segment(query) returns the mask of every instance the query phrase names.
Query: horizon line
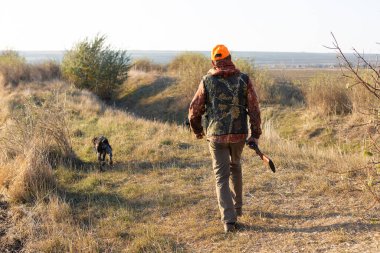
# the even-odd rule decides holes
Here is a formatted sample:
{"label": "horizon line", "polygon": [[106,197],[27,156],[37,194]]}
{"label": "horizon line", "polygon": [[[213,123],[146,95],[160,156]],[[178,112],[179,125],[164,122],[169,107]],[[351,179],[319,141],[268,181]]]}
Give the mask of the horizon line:
{"label": "horizon line", "polygon": [[[257,51],[251,50],[230,50],[232,54],[233,53],[235,52],[240,53],[249,53],[247,52],[256,53],[298,53],[319,54],[336,54],[336,52],[332,52],[310,51],[269,51],[267,50],[263,51],[255,50]],[[182,50],[164,49],[166,50],[158,49],[114,49],[117,50],[126,50],[127,52],[131,51],[160,52],[211,52],[211,50]],[[63,52],[71,50],[69,49],[50,49],[46,50],[36,49],[25,49],[19,50],[15,49],[11,49],[7,48],[9,49],[0,49],[0,52],[7,51],[12,50],[10,51],[23,52]],[[343,53],[350,54],[350,53],[354,53],[354,51],[343,51]],[[378,53],[363,53],[365,54],[376,55],[380,53]]]}

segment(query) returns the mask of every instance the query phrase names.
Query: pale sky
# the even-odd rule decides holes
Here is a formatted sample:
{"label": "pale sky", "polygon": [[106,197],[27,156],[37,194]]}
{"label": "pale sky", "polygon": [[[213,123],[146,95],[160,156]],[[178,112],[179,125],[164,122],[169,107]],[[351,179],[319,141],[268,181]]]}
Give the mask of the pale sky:
{"label": "pale sky", "polygon": [[209,51],[215,44],[225,44],[233,51],[278,51],[301,52],[332,52],[322,46],[331,44],[332,39],[330,32],[334,33],[345,51],[349,51],[352,47],[367,53],[378,53],[380,49],[380,35],[379,31],[380,19],[380,0],[236,0],[232,1],[222,0],[110,0],[106,1],[96,0],[0,0],[0,50],[8,49],[19,50],[68,50],[77,42],[87,37],[91,38],[99,33],[108,36],[107,42],[116,48],[131,50],[200,50]]}

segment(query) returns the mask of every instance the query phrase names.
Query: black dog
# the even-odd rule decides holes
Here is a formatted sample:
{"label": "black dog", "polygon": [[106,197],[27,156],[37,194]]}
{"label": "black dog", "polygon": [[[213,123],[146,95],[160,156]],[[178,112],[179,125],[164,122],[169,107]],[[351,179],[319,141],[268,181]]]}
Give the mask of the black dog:
{"label": "black dog", "polygon": [[110,159],[109,164],[111,166],[113,165],[112,154],[112,148],[107,138],[103,136],[99,136],[101,137],[94,137],[92,140],[92,142],[94,146],[94,148],[97,154],[97,156],[99,163],[101,172],[103,170],[102,168],[105,163],[105,158],[107,153],[108,154]]}

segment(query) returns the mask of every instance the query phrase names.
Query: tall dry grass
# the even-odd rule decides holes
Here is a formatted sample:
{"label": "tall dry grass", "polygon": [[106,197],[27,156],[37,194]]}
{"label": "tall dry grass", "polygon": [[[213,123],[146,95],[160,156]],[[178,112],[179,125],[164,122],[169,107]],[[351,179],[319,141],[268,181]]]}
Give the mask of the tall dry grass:
{"label": "tall dry grass", "polygon": [[[379,99],[378,99],[366,89],[361,85],[355,82],[355,79],[349,79],[344,79],[346,88],[349,92],[353,107],[353,111],[359,113],[368,113],[368,109],[379,107]],[[360,69],[361,78],[365,81],[371,83],[376,77],[372,76],[373,74],[367,69]]]}
{"label": "tall dry grass", "polygon": [[244,59],[238,59],[234,61],[237,68],[241,71],[249,75],[253,83],[258,96],[261,103],[270,104],[278,104],[291,106],[294,105],[299,105],[304,103],[304,95],[300,88],[296,86],[290,81],[277,81],[269,75],[267,70],[263,69],[260,69],[254,65],[254,63]]}
{"label": "tall dry grass", "polygon": [[59,80],[61,77],[60,64],[56,62],[51,60],[47,60],[39,63],[31,64],[28,65],[29,71],[29,82],[37,81],[38,82],[48,81],[55,80]]}
{"label": "tall dry grass", "polygon": [[167,70],[167,66],[160,64],[155,63],[151,60],[148,58],[141,58],[133,61],[132,68],[132,70],[136,71],[149,72],[156,72],[161,73]]}
{"label": "tall dry grass", "polygon": [[17,52],[9,50],[4,52],[0,54],[0,85],[4,86],[9,85],[16,85],[20,82],[29,80],[29,75],[28,66],[25,59],[18,54]]}
{"label": "tall dry grass", "polygon": [[[378,100],[373,96],[363,87],[359,85],[355,85],[352,80],[350,80],[336,73],[331,74],[325,73],[319,73],[310,78],[303,86],[303,90],[306,95],[307,104],[309,108],[320,114],[339,115],[344,115],[352,113],[367,114],[369,108],[372,108],[378,104]],[[367,76],[364,72],[362,78],[367,79],[373,78],[368,74]]]}
{"label": "tall dry grass", "polygon": [[343,115],[351,113],[353,109],[353,105],[351,100],[350,95],[344,84],[342,77],[336,76],[332,76],[325,74],[323,75],[318,75],[312,78],[305,88],[306,99],[307,101],[307,106],[312,110],[322,115]]}
{"label": "tall dry grass", "polygon": [[211,62],[207,57],[202,54],[198,53],[187,52],[179,55],[169,64],[168,70],[175,73],[179,78],[179,82],[177,87],[188,100],[191,99],[197,89],[200,82],[203,76],[207,74],[208,70],[212,67]]}
{"label": "tall dry grass", "polygon": [[245,59],[235,59],[234,62],[235,66],[242,72],[248,75],[252,81],[259,98],[259,101],[262,102],[269,101],[271,98],[269,92],[269,88],[274,84],[273,79],[272,79],[266,74],[264,70],[259,71],[257,67],[255,67],[254,63],[249,61]]}
{"label": "tall dry grass", "polygon": [[51,61],[47,61],[39,63],[33,64],[28,64],[24,57],[20,56],[17,52],[9,50],[4,52],[0,54],[0,86],[16,86],[21,83],[34,82],[40,82],[49,81],[55,79],[59,79],[61,76],[60,70],[60,66],[57,62]]}
{"label": "tall dry grass", "polygon": [[27,202],[47,196],[50,192],[55,190],[56,185],[52,170],[52,166],[56,166],[65,160],[75,158],[71,147],[69,133],[67,128],[65,111],[60,102],[55,96],[51,96],[44,101],[37,101],[30,99],[13,112],[11,117],[6,121],[0,133],[0,144],[1,156],[0,160],[1,170],[0,183],[6,189],[6,193],[11,200],[18,202]]}

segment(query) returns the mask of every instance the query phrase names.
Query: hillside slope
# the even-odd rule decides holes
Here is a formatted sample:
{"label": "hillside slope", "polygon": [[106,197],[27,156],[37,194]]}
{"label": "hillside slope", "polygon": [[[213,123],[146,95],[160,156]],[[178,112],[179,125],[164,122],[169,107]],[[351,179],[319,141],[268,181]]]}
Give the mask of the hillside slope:
{"label": "hillside slope", "polygon": [[[125,107],[107,106],[90,93],[73,89],[62,83],[40,85],[27,85],[11,91],[2,91],[2,123],[23,103],[23,98],[34,97],[34,101],[43,101],[44,96],[54,94],[66,110],[73,150],[81,162],[74,166],[59,166],[53,170],[58,182],[58,188],[44,199],[25,204],[1,202],[2,227],[0,251],[51,252],[223,252],[235,252],[378,252],[380,248],[380,206],[373,206],[373,199],[363,186],[366,175],[357,169],[366,165],[365,157],[359,154],[345,154],[334,148],[323,148],[309,143],[301,145],[293,140],[286,140],[279,136],[275,124],[270,120],[265,123],[263,136],[260,141],[262,149],[270,155],[279,169],[275,175],[259,161],[251,150],[245,149],[243,155],[244,199],[244,214],[240,221],[244,226],[235,234],[223,234],[214,188],[214,179],[206,140],[195,140],[189,132],[176,124],[140,118],[151,112],[148,118],[153,119],[160,114],[160,108],[146,106],[146,111],[138,111],[139,107],[134,107],[134,115],[127,112]],[[96,158],[91,145],[91,138],[101,134],[107,135],[114,150],[115,166],[100,174],[97,169]],[[143,103],[141,98],[148,93],[128,97],[122,105]],[[171,85],[156,87],[169,93]],[[8,192],[3,185],[3,193],[5,200]],[[162,96],[159,101],[166,102],[166,97]],[[3,171],[5,162],[0,163]],[[171,81],[165,77],[165,83]],[[152,96],[160,96],[152,92]]]}

